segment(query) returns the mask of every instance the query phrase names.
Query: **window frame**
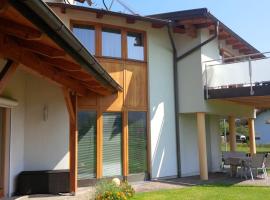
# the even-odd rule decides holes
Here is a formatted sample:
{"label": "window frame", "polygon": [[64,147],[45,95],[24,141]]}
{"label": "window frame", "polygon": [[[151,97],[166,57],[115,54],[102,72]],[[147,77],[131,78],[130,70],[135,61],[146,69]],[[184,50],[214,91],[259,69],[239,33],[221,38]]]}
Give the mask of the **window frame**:
{"label": "window frame", "polygon": [[[133,61],[134,62],[146,63],[148,62],[147,55],[147,36],[146,31],[135,29],[120,26],[108,24],[89,21],[73,20],[70,21],[70,26],[71,30],[72,30],[74,26],[90,26],[94,27],[96,35],[95,40],[95,57],[99,58],[103,58],[119,60]],[[118,29],[121,33],[121,57],[102,56],[102,29],[106,28],[113,29]],[[143,60],[131,59],[128,58],[127,34],[128,32],[142,34],[143,41],[144,53],[143,51],[144,59]]]}
{"label": "window frame", "polygon": [[[95,41],[94,48],[94,53],[90,52],[91,51],[87,49],[85,45],[84,46],[87,50],[88,51],[95,56],[97,51],[96,50],[96,40],[97,36],[96,27],[92,25],[86,24],[74,24],[72,27],[72,31],[74,35],[75,35],[73,31],[74,28],[78,28],[85,29],[93,30],[94,32],[94,43]],[[78,37],[77,39],[82,43]]]}

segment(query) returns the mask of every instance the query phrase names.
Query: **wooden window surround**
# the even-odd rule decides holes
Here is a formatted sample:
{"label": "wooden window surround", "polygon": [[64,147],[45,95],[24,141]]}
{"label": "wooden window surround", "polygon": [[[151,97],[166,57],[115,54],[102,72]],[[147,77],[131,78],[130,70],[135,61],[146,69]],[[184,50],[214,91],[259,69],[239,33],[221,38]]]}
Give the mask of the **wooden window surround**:
{"label": "wooden window surround", "polygon": [[[90,26],[95,28],[96,35],[95,52],[95,57],[100,58],[106,58],[120,60],[128,61],[143,62],[147,62],[147,43],[146,32],[144,31],[113,25],[100,23],[85,21],[71,20],[71,31],[74,26]],[[121,58],[110,57],[102,56],[102,29],[105,28],[109,28],[113,29],[118,30],[121,32],[121,50],[122,48]],[[127,37],[128,33],[137,33],[142,34],[142,37],[143,41],[142,41],[144,49],[144,60],[140,60],[130,59],[128,58],[127,45]]]}

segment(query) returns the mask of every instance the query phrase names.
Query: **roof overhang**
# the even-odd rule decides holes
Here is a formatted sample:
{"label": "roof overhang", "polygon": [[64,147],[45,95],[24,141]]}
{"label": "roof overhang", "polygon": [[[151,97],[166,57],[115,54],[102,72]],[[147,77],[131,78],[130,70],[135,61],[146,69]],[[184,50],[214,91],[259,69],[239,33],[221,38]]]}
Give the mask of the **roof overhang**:
{"label": "roof overhang", "polygon": [[208,28],[210,34],[215,34],[216,24],[219,24],[219,40],[224,40],[227,45],[231,45],[233,49],[238,50],[240,54],[248,55],[253,54],[257,54],[256,57],[264,57],[262,54],[261,56],[259,51],[242,38],[223,23],[219,20],[213,15],[205,8],[197,9],[190,10],[165,13],[150,15],[148,17],[166,20],[171,20],[174,28],[174,32],[183,34],[187,34],[192,37],[196,37],[196,30],[203,28]]}
{"label": "roof overhang", "polygon": [[0,4],[0,56],[4,58],[12,60],[22,64],[28,70],[51,80],[56,83],[81,95],[87,95],[93,92],[102,95],[107,95],[123,89],[101,66],[98,62],[85,48],[72,33],[54,13],[43,1],[29,0],[20,1],[16,0],[8,0]]}

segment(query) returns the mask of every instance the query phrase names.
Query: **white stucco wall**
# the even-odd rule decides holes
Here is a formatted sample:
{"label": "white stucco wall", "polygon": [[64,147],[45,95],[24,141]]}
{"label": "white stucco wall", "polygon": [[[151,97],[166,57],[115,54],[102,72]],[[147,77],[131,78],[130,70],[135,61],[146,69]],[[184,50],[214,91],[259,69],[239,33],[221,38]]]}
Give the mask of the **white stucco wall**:
{"label": "white stucco wall", "polygon": [[174,107],[173,72],[172,54],[169,39],[165,29],[157,31],[157,30],[148,31],[149,75],[149,96],[150,100],[149,104],[151,124],[151,138],[152,172],[152,178],[164,177],[177,175],[175,131],[174,115],[175,111]]}
{"label": "white stucco wall", "polygon": [[[69,169],[69,119],[62,91],[60,87],[58,87],[47,81],[33,76],[28,76],[26,82],[26,101],[25,124],[24,147],[24,170],[28,171],[35,170],[65,169]],[[44,120],[43,113],[44,106],[47,106],[48,110],[48,116],[47,121]]]}
{"label": "white stucco wall", "polygon": [[[23,171],[32,170],[69,169],[69,163],[68,155],[69,147],[69,136],[68,115],[61,89],[57,86],[47,82],[47,80],[38,78],[28,74],[18,69],[3,92],[2,97],[10,98],[18,101],[18,106],[11,108],[10,147],[9,180],[9,193],[10,195],[14,194],[16,187],[18,174]],[[49,110],[48,121],[43,121],[43,105],[48,105]]]}
{"label": "white stucco wall", "polygon": [[180,114],[180,138],[181,168],[181,174],[183,177],[188,176],[198,175],[199,173],[199,169],[198,150],[198,144],[197,129],[197,125],[196,121],[197,119],[195,114]]}
{"label": "white stucco wall", "polygon": [[[183,177],[188,176],[199,175],[200,172],[199,167],[199,161],[198,142],[197,121],[196,114],[180,114],[180,125],[181,129],[180,134],[180,146],[181,152],[180,156],[181,160],[181,173]],[[221,155],[220,144],[219,121],[220,117],[215,115],[206,115],[206,134],[207,150],[208,172],[215,172],[220,171]]]}

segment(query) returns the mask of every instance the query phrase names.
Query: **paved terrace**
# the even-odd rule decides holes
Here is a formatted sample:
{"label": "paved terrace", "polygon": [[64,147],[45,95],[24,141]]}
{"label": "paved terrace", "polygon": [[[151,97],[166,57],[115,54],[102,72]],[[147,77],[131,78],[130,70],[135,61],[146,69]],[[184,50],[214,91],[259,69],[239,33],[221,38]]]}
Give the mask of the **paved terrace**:
{"label": "paved terrace", "polygon": [[[201,181],[199,176],[195,176],[175,179],[170,179],[154,181],[147,181],[135,182],[131,183],[134,188],[136,192],[146,192],[155,191],[163,189],[174,189],[194,186],[199,185],[221,184],[234,185],[241,185],[264,186],[270,186],[270,176],[266,179],[258,178],[253,181],[250,179],[231,178],[228,174],[222,173],[215,173],[209,175],[209,181]],[[65,194],[56,196],[48,195],[34,195],[18,197],[9,198],[6,200],[88,200],[94,197],[94,187],[87,187],[85,188],[79,188],[78,192],[76,196],[70,196],[69,194]]]}

